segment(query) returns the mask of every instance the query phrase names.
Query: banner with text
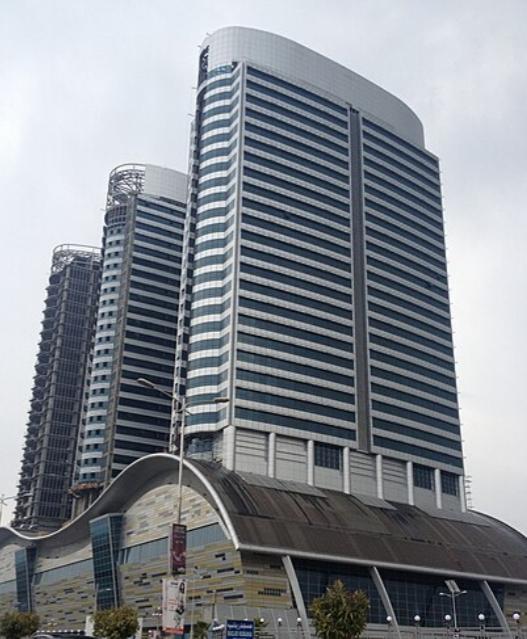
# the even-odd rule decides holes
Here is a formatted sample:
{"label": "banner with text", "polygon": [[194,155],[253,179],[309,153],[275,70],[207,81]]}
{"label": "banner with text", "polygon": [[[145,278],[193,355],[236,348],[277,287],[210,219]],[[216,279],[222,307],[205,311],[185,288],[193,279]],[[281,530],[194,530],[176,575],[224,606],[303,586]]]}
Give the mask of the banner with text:
{"label": "banner with text", "polygon": [[163,578],[162,601],[162,626],[164,631],[173,634],[183,634],[184,626],[184,619],[186,604],[186,583],[185,579]]}
{"label": "banner with text", "polygon": [[170,556],[170,569],[171,575],[178,575],[185,574],[186,570],[186,526],[178,524],[172,524],[170,536],[170,546],[169,550]]}

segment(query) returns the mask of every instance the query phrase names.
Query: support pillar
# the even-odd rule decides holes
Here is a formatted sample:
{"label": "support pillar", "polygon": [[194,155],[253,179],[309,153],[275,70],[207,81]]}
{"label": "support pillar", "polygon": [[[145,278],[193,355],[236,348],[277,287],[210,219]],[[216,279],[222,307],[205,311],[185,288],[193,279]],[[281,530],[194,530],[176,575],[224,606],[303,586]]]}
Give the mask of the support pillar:
{"label": "support pillar", "polygon": [[276,469],[276,433],[270,432],[268,436],[268,475],[271,479],[275,477]]}
{"label": "support pillar", "polygon": [[406,465],[407,484],[408,494],[408,504],[414,506],[415,504],[414,490],[413,471],[413,462],[407,460]]}
{"label": "support pillar", "polygon": [[383,458],[381,454],[376,454],[376,494],[379,499],[384,499],[383,478]]}
{"label": "support pillar", "polygon": [[350,448],[347,446],[343,448],[343,490],[345,494],[350,494],[351,490],[350,471]]}
{"label": "support pillar", "polygon": [[436,506],[438,509],[442,509],[442,492],[441,477],[441,473],[440,469],[434,469],[434,480],[435,494]]}
{"label": "support pillar", "polygon": [[223,463],[226,468],[233,471],[235,470],[235,456],[236,434],[235,427],[229,424],[223,431]]}
{"label": "support pillar", "polygon": [[386,612],[392,619],[392,626],[395,632],[396,639],[401,639],[401,634],[397,618],[388,593],[377,567],[373,566],[369,568],[370,575],[378,592]]}
{"label": "support pillar", "polygon": [[310,637],[309,621],[305,604],[300,586],[293,563],[289,555],[282,556],[282,561],[296,604],[298,615],[301,620],[304,638]]}
{"label": "support pillar", "polygon": [[307,484],[313,486],[314,484],[314,440],[308,440],[307,445]]}
{"label": "support pillar", "polygon": [[490,586],[486,580],[480,581],[480,585],[493,611],[497,618],[503,632],[509,639],[513,639],[513,633],[508,623],[504,613],[499,604]]}

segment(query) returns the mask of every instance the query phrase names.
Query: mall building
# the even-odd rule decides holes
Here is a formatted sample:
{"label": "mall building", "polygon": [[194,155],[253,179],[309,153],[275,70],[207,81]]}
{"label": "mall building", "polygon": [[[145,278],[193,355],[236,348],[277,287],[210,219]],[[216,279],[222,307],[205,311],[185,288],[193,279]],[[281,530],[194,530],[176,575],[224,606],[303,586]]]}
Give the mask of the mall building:
{"label": "mall building", "polygon": [[[527,538],[503,523],[467,508],[453,347],[438,159],[425,148],[423,127],[415,114],[400,100],[350,70],[292,41],[261,31],[237,27],[220,29],[201,45],[195,117],[192,129],[188,197],[183,234],[179,297],[167,292],[176,301],[175,394],[186,403],[183,521],[187,527],[188,624],[194,620],[263,617],[275,635],[287,628],[309,633],[309,603],[337,578],[370,597],[369,624],[399,634],[418,619],[423,628],[439,628],[454,611],[445,580],[453,580],[462,593],[455,599],[458,626],[494,628],[510,634],[513,613],[527,613]],[[40,535],[8,528],[0,530],[0,608],[36,609],[46,626],[79,627],[94,609],[126,603],[138,608],[147,628],[158,625],[162,577],[168,573],[168,533],[175,520],[179,456],[157,452],[116,466],[111,483],[83,512],[56,532]],[[176,450],[178,420],[173,418],[169,449]],[[103,453],[108,457],[112,442],[105,440]]]}

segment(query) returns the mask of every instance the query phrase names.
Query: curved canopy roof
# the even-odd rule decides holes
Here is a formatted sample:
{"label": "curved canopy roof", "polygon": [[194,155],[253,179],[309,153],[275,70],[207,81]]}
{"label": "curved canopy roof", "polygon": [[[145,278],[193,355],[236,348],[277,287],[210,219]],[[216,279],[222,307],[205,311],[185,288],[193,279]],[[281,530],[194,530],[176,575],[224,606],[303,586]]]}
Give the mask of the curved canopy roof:
{"label": "curved canopy roof", "polygon": [[[413,506],[313,487],[295,482],[282,481],[248,473],[234,473],[215,463],[185,460],[184,482],[204,496],[214,508],[225,525],[236,548],[241,550],[306,557],[439,574],[527,584],[527,538],[502,522],[479,513],[450,513],[446,511],[429,511]],[[175,481],[179,459],[166,453],[145,456],[129,466],[83,514],[56,532],[39,536],[30,536],[9,528],[0,528],[0,545],[15,543],[55,546],[66,545],[87,537],[89,520],[107,513],[125,511],[128,503],[153,487]]]}

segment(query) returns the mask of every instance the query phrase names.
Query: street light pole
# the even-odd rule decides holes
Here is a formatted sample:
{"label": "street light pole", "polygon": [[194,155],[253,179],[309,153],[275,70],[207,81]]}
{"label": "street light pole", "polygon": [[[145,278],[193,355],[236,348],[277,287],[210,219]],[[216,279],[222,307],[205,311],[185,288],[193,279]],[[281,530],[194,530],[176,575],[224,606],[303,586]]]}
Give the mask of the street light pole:
{"label": "street light pole", "polygon": [[456,634],[459,630],[457,620],[456,598],[464,594],[468,594],[466,590],[461,590],[463,591],[445,593],[440,591],[439,596],[446,596],[451,598],[453,618],[454,627],[454,631]]}
{"label": "street light pole", "polygon": [[[0,526],[2,526],[3,506],[7,506],[7,502],[10,500],[17,499],[18,495],[8,496],[4,496],[6,495],[2,493],[0,496]],[[20,497],[24,497],[29,495],[31,493],[24,493],[20,495]]]}
{"label": "street light pole", "polygon": [[[144,378],[137,378],[137,383],[143,386],[154,390],[167,397],[171,400],[171,429],[176,422],[175,418],[177,414],[181,414],[181,422],[179,431],[179,458],[177,496],[176,521],[175,523],[179,525],[181,521],[183,482],[184,448],[186,417],[193,414],[188,411],[185,395],[179,402],[174,394],[160,388],[155,384],[149,380]],[[200,404],[212,403],[217,404],[228,403],[229,397],[215,397],[209,402],[200,402]],[[169,452],[174,454],[172,436],[169,442]]]}

